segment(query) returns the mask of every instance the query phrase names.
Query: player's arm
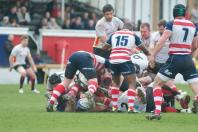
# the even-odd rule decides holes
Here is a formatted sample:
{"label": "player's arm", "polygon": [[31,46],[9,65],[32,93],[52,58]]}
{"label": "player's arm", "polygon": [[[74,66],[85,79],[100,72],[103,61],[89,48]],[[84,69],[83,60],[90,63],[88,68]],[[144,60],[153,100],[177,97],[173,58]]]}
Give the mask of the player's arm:
{"label": "player's arm", "polygon": [[155,57],[157,54],[162,48],[165,44],[166,40],[170,38],[168,37],[170,37],[172,32],[168,30],[165,30],[157,43],[154,49],[153,50],[152,55]]}
{"label": "player's arm", "polygon": [[9,58],[10,70],[11,71],[14,65],[14,61],[16,57],[14,55],[10,55]]}
{"label": "player's arm", "polygon": [[37,69],[32,57],[29,51],[27,58],[28,56],[28,60],[32,67],[35,72],[37,71]]}
{"label": "player's arm", "polygon": [[100,41],[100,43],[105,43],[107,41],[107,37],[104,26],[101,24],[97,24],[95,28],[96,32],[96,35]]}
{"label": "player's arm", "polygon": [[162,48],[165,44],[166,40],[169,39],[172,33],[173,22],[171,21],[170,23],[169,21],[166,25],[166,30],[164,31],[162,35],[159,39],[155,47],[152,52],[152,56],[155,57],[157,54]]}
{"label": "player's arm", "polygon": [[142,50],[145,55],[149,56],[150,55],[149,51],[142,43],[140,39],[136,34],[135,37],[135,43],[138,48]]}
{"label": "player's arm", "polygon": [[111,50],[112,44],[112,36],[113,36],[112,34],[109,38],[104,44],[102,48],[104,50]]}
{"label": "player's arm", "polygon": [[16,60],[17,50],[16,48],[13,48],[9,57],[10,71],[11,71],[13,67]]}
{"label": "player's arm", "polygon": [[197,36],[193,39],[192,44],[192,46],[191,49],[193,55],[196,51],[198,47],[198,36]]}

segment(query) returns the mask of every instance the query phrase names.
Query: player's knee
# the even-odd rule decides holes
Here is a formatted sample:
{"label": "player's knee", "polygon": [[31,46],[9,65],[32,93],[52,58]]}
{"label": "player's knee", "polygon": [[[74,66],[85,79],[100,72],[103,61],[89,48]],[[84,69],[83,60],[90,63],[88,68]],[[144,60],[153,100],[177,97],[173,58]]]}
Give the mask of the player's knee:
{"label": "player's knee", "polygon": [[27,74],[25,70],[20,72],[21,76],[25,77]]}

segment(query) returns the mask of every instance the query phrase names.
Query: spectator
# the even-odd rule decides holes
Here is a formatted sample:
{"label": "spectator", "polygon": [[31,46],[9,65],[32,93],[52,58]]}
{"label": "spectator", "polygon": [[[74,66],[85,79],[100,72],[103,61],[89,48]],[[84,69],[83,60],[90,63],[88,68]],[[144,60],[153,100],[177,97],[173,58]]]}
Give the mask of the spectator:
{"label": "spectator", "polygon": [[88,26],[89,19],[89,15],[88,12],[85,12],[83,15],[83,16],[82,20],[85,28],[89,27]]}
{"label": "spectator", "polygon": [[90,19],[88,22],[87,28],[86,26],[85,29],[90,30],[95,30],[95,23],[93,19]]}
{"label": "spectator", "polygon": [[64,23],[62,27],[64,29],[70,29],[71,24],[70,23],[70,19],[66,19],[65,18]]}
{"label": "spectator", "polygon": [[47,6],[47,11],[49,11],[52,17],[57,18],[58,16],[58,12],[61,11],[61,6],[59,2],[57,1],[59,0],[52,0]]}
{"label": "spectator", "polygon": [[59,10],[58,15],[56,19],[57,24],[62,27],[63,23],[61,16],[61,12]]}
{"label": "spectator", "polygon": [[57,23],[55,18],[51,18],[49,23],[48,24],[49,28],[52,29],[60,29],[60,27]]}
{"label": "spectator", "polygon": [[93,19],[95,23],[98,21],[97,18],[96,13],[92,12],[91,15],[91,19]]}
{"label": "spectator", "polygon": [[9,17],[8,16],[4,16],[2,22],[1,21],[0,26],[7,27],[11,26],[11,24],[9,22]]}
{"label": "spectator", "polygon": [[41,28],[44,29],[49,29],[48,22],[49,21],[45,18],[42,19],[42,24]]}
{"label": "spectator", "polygon": [[192,7],[191,13],[192,17],[191,15],[192,19],[191,17],[193,23],[198,23],[198,4],[196,2],[193,9]]}
{"label": "spectator", "polygon": [[7,14],[9,18],[10,23],[12,21],[13,21],[14,18],[18,24],[17,10],[16,6],[14,6],[9,10],[11,11]]}
{"label": "spectator", "polygon": [[13,35],[9,35],[7,40],[4,45],[4,49],[7,56],[8,57],[9,57],[11,52],[13,48],[14,47],[12,42],[14,38],[14,36]]}
{"label": "spectator", "polygon": [[27,9],[24,5],[22,8],[21,6],[21,10],[19,10],[17,14],[19,22],[21,25],[28,25],[30,23],[31,19],[29,13],[28,14]]}
{"label": "spectator", "polygon": [[74,21],[71,26],[71,29],[83,29],[84,27],[83,26],[81,17],[78,17],[74,19]]}
{"label": "spectator", "polygon": [[46,11],[48,12],[45,12],[45,17],[49,23],[50,20],[50,16],[51,18],[50,12]]}
{"label": "spectator", "polygon": [[16,21],[16,19],[13,19],[11,22],[11,26],[14,27],[19,27],[19,25]]}

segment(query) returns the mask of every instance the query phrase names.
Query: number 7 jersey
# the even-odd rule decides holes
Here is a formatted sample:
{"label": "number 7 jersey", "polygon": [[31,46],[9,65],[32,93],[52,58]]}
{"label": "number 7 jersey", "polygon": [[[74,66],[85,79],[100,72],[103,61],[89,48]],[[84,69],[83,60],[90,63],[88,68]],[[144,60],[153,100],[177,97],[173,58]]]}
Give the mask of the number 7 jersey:
{"label": "number 7 jersey", "polygon": [[110,63],[113,64],[118,64],[123,63],[129,61],[131,61],[132,48],[135,48],[136,46],[140,46],[141,44],[140,38],[134,34],[135,33],[128,30],[120,30],[122,31],[118,31],[111,35],[111,36],[107,42],[109,44],[112,46],[112,50],[110,56]]}
{"label": "number 7 jersey", "polygon": [[179,54],[177,55],[191,54],[191,47],[193,39],[196,34],[196,28],[194,24],[190,21],[185,19],[174,19],[174,20],[168,23],[167,22],[166,29],[171,31],[172,33],[170,38],[169,53],[170,54]]}

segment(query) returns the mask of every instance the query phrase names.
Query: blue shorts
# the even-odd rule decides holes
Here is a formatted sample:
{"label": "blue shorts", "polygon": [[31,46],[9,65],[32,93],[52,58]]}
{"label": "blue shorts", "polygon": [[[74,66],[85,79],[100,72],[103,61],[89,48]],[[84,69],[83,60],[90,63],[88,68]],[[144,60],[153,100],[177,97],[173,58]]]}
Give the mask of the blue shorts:
{"label": "blue shorts", "polygon": [[158,74],[162,80],[167,81],[170,79],[174,79],[175,77],[178,73],[182,74],[185,81],[192,82],[197,82],[198,80],[198,75],[196,70],[195,65],[192,59],[192,56],[190,55],[170,55],[167,61],[161,68],[159,71],[160,74]]}
{"label": "blue shorts", "polygon": [[112,75],[121,75],[122,74],[124,76],[132,74],[135,74],[136,73],[135,70],[134,64],[130,61],[128,61],[123,63],[117,64],[111,64]]}
{"label": "blue shorts", "polygon": [[93,60],[90,55],[89,53],[83,52],[76,52],[72,54],[69,59],[67,65],[65,72],[65,77],[69,79],[73,79],[73,78],[75,75],[77,70],[79,70],[86,78],[86,79],[90,80],[88,79],[96,78],[96,71],[93,65]]}

